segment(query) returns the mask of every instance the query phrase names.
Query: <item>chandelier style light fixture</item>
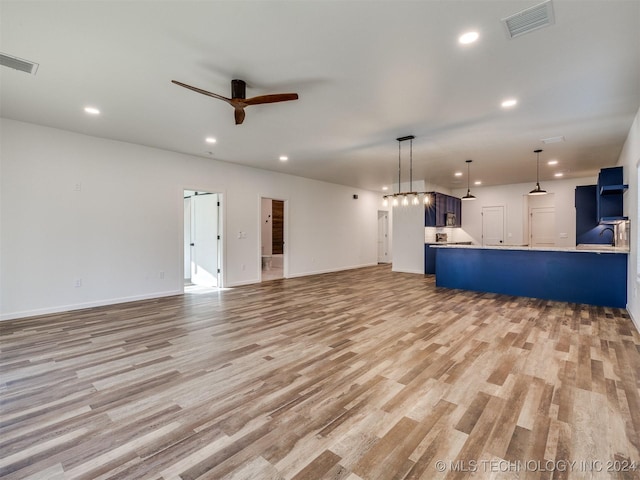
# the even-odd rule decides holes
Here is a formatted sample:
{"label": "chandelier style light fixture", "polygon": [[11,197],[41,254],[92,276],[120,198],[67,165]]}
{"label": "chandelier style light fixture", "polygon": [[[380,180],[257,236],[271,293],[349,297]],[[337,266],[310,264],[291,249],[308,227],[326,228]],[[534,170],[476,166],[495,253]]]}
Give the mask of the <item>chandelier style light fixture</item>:
{"label": "chandelier style light fixture", "polygon": [[[412,146],[415,136],[410,135],[395,139],[398,141],[398,192],[396,193],[385,195],[383,197],[383,206],[388,206],[390,201],[393,207],[400,205],[407,206],[410,204],[415,205],[420,205],[420,196],[423,196],[422,200],[425,205],[430,204],[430,197],[429,192],[421,192],[413,191],[412,178]],[[410,143],[410,151],[409,156],[410,168],[409,191],[403,192],[401,190],[401,143],[408,140]]]}
{"label": "chandelier style light fixture", "polygon": [[530,191],[528,195],[543,195],[547,194],[547,191],[542,189],[540,186],[539,179],[539,154],[544,150],[538,149],[533,151],[535,152],[537,156],[537,180],[536,185],[534,189]]}
{"label": "chandelier style light fixture", "polygon": [[461,198],[461,200],[469,201],[470,200],[476,200],[476,197],[471,194],[470,191],[470,173],[469,175],[470,167],[470,163],[473,161],[469,159],[469,160],[464,161],[467,163],[467,169],[468,189],[466,195]]}

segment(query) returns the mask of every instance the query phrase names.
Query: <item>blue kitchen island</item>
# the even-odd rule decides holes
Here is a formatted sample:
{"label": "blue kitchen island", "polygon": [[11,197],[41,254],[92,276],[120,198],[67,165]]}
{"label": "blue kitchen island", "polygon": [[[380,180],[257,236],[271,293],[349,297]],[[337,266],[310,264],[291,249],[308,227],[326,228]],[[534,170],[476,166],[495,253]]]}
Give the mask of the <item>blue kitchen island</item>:
{"label": "blue kitchen island", "polygon": [[507,246],[487,247],[456,245],[436,246],[436,286],[441,287],[496,293],[620,308],[626,308],[627,294],[627,249],[553,248],[511,247]]}

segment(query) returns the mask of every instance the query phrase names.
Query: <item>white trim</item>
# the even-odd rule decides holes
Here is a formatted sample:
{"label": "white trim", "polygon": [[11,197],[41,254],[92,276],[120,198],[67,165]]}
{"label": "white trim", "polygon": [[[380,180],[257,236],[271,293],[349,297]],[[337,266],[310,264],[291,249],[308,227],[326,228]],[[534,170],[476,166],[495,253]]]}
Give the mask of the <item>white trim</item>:
{"label": "white trim", "polygon": [[640,333],[640,323],[637,322],[633,316],[633,315],[629,307],[629,305],[628,303],[626,309],[631,319],[633,324],[638,332]]}
{"label": "white trim", "polygon": [[149,294],[115,298],[111,299],[95,301],[78,304],[59,306],[51,308],[45,308],[4,314],[0,315],[0,321],[26,318],[31,317],[92,308],[151,299],[180,295],[184,293],[182,289],[163,292],[158,292]]}
{"label": "white trim", "polygon": [[[375,266],[379,264],[376,262],[374,263],[368,263],[359,265],[343,267],[339,268],[321,270],[306,272],[298,273],[290,275],[288,278],[292,278],[308,276],[330,273],[349,270],[361,268]],[[419,272],[417,273],[423,274],[423,272]],[[412,271],[408,273],[413,273]]]}

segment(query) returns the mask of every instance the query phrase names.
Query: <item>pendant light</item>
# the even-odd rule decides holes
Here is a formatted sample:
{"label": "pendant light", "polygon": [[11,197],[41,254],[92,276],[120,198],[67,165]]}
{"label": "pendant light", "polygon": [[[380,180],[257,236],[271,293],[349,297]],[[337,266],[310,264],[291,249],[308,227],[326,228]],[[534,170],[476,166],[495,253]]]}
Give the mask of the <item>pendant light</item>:
{"label": "pendant light", "polygon": [[[383,196],[383,206],[387,207],[390,202],[393,207],[400,205],[405,206],[411,205],[415,206],[420,205],[420,196],[423,197],[423,203],[428,206],[431,202],[428,192],[421,192],[413,191],[413,140],[416,138],[412,135],[396,138],[398,142],[398,189],[397,193],[389,194]],[[403,192],[401,190],[402,186],[401,181],[401,143],[409,140],[409,191]]]}
{"label": "pendant light", "polygon": [[534,189],[530,191],[528,195],[543,195],[547,194],[547,191],[542,189],[540,186],[539,179],[539,154],[544,150],[538,149],[533,151],[536,153],[537,157],[537,180],[536,185]]}
{"label": "pendant light", "polygon": [[460,199],[465,201],[472,200],[476,200],[475,196],[471,195],[470,190],[470,173],[469,175],[470,169],[470,164],[473,160],[466,160],[467,166],[467,171],[468,187],[467,194],[463,197]]}

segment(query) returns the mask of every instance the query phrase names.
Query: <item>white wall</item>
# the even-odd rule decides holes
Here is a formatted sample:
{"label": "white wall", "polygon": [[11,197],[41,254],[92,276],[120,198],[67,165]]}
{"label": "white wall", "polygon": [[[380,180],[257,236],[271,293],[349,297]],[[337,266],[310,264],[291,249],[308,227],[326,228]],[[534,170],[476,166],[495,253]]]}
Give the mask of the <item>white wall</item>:
{"label": "white wall", "polygon": [[[397,272],[424,274],[424,205],[416,206],[410,205],[393,207],[390,199],[388,208],[391,212],[392,222],[390,229],[393,242],[392,271]],[[403,191],[424,191],[424,181],[416,181],[411,185],[407,182],[395,187],[392,192],[398,193],[398,187]]]}
{"label": "white wall", "polygon": [[[482,206],[505,206],[505,245],[529,245],[527,217],[529,202],[536,202],[535,206],[547,206],[552,202],[555,206],[556,240],[556,246],[575,246],[575,187],[579,185],[592,185],[598,182],[596,177],[587,178],[546,181],[541,182],[543,188],[554,194],[538,197],[530,197],[526,194],[533,188],[535,182],[524,184],[517,184],[488,187],[474,187],[472,193],[478,198],[474,201],[462,202],[462,228],[473,238],[473,242],[482,245]],[[467,193],[466,189],[454,191],[453,195],[460,197]]]}
{"label": "white wall", "polygon": [[[232,286],[260,281],[260,196],[288,200],[288,235],[289,277],[377,264],[377,213],[380,197],[372,192],[131,144],[107,140],[10,120],[2,119],[0,150],[0,319],[6,319],[180,293],[183,287],[183,189],[190,189],[221,193],[223,249],[223,285]],[[238,239],[238,232],[246,232],[245,238]]]}
{"label": "white wall", "polygon": [[638,280],[638,257],[640,253],[638,248],[640,241],[638,226],[640,220],[639,201],[638,166],[640,162],[640,110],[639,110],[632,125],[618,161],[617,166],[623,166],[624,183],[630,185],[628,190],[624,195],[624,214],[630,218],[630,250],[628,268],[627,297],[627,308],[638,330],[640,331],[640,301],[638,297],[638,288],[640,284]]}
{"label": "white wall", "polygon": [[392,271],[409,273],[424,274],[424,205],[415,206],[414,205],[393,207],[393,224],[392,228],[393,248]]}

